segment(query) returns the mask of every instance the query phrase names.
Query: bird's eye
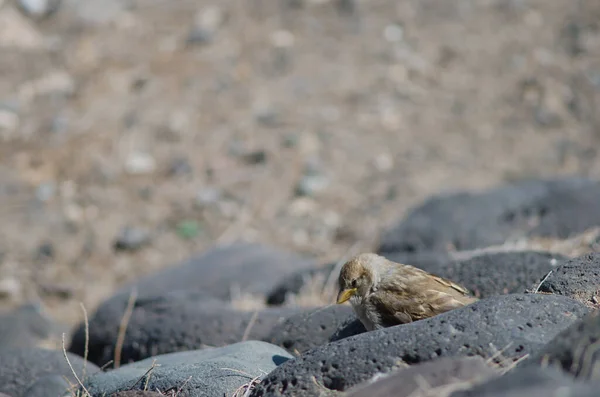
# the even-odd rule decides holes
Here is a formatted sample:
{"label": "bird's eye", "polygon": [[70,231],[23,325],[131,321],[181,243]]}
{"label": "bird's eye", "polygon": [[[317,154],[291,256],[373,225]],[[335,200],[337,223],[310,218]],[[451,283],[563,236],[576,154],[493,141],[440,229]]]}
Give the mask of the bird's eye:
{"label": "bird's eye", "polygon": [[355,278],[353,281],[352,279],[351,286],[354,288],[356,288],[357,284],[357,280]]}

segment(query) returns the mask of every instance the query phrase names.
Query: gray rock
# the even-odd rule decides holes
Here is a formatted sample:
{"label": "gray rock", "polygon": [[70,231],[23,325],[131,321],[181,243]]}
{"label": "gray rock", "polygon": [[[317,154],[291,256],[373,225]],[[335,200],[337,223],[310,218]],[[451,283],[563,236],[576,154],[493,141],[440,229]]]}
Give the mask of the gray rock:
{"label": "gray rock", "polygon": [[481,192],[460,192],[441,194],[430,198],[420,205],[412,209],[400,223],[382,236],[379,249],[379,253],[401,252],[410,253],[426,251],[446,251],[450,245],[457,250],[469,250],[502,243],[516,234],[523,234],[564,238],[600,224],[600,208],[596,205],[600,198],[600,183],[589,179],[572,177],[549,180],[530,180],[501,186]]}
{"label": "gray rock", "polygon": [[138,390],[126,390],[128,391],[117,392],[110,395],[110,397],[160,397],[165,395],[159,392],[148,391]]}
{"label": "gray rock", "polygon": [[558,370],[550,368],[530,368],[511,372],[501,377],[496,378],[467,390],[456,391],[449,396],[452,397],[520,397],[524,396],[531,397],[593,397],[598,395],[598,388],[600,384],[592,384],[578,383]]}
{"label": "gray rock", "polygon": [[314,266],[314,262],[297,254],[258,244],[242,243],[235,243],[227,246],[213,248],[178,265],[170,267],[142,278],[118,291],[117,295],[121,295],[120,299],[125,303],[134,286],[138,293],[138,297],[161,294],[176,290],[189,290],[198,291],[216,298],[228,300],[232,298],[232,289],[239,289],[239,293],[260,294],[266,294],[272,287],[277,280],[303,268]]}
{"label": "gray rock", "polygon": [[[538,284],[549,271],[555,268],[563,261],[567,260],[567,257],[557,254],[542,252],[524,251],[520,252],[502,252],[481,254],[465,260],[445,262],[441,261],[421,262],[413,265],[435,274],[450,279],[463,285],[479,297],[486,297],[499,294],[516,293],[521,293],[532,287],[533,284]],[[404,255],[386,254],[390,260],[400,261]]]}
{"label": "gray rock", "polygon": [[386,372],[406,364],[415,364],[442,357],[478,355],[484,357],[490,357],[502,350],[503,361],[516,359],[539,350],[555,336],[579,318],[588,313],[589,309],[577,301],[562,296],[530,294],[494,296],[464,307],[427,319],[354,336],[308,351],[302,356],[279,367],[268,375],[252,394],[253,397],[270,396],[313,396],[320,390],[344,391],[370,378],[378,372]]}
{"label": "gray rock", "polygon": [[330,339],[330,343],[336,341],[367,332],[366,328],[361,321],[357,317],[353,317],[344,322],[340,326],[332,335]]}
{"label": "gray rock", "polygon": [[110,395],[110,397],[160,397],[165,395],[159,392],[148,391],[138,390],[126,390],[128,391],[117,392]]}
{"label": "gray rock", "polygon": [[412,397],[422,389],[423,385],[426,384],[429,392],[438,388],[466,382],[480,382],[486,379],[499,376],[499,372],[486,365],[484,358],[477,357],[447,357],[416,365],[383,375],[379,380],[360,385],[350,390],[347,397]]}
{"label": "gray rock", "polygon": [[46,17],[57,11],[61,3],[61,0],[18,0],[17,5],[18,3],[19,8],[28,15],[35,18],[41,18]]}
{"label": "gray rock", "polygon": [[520,367],[531,367],[540,365],[558,367],[576,377],[583,379],[592,379],[596,381],[600,380],[600,360],[598,360],[598,342],[600,339],[600,317],[597,311],[595,311],[576,322],[566,329],[561,332],[547,344],[544,348],[521,363]]}
{"label": "gray rock", "polygon": [[72,395],[71,392],[73,388],[69,384],[61,375],[49,375],[38,380],[30,387],[26,391],[24,394],[27,397],[58,397],[67,395],[68,396]]}
{"label": "gray rock", "polygon": [[248,341],[219,348],[196,351],[189,351],[156,356],[136,363],[123,366],[115,370],[98,374],[90,378],[85,385],[92,395],[108,395],[112,393],[131,389],[167,392],[171,390],[180,390],[183,396],[200,397],[231,396],[238,388],[256,378],[264,375],[292,357],[289,353],[278,347],[264,342]]}
{"label": "gray rock", "polygon": [[115,240],[113,246],[116,251],[134,251],[139,249],[143,247],[151,242],[151,234],[146,230],[129,226],[122,228]]}
{"label": "gray rock", "polygon": [[[24,348],[22,349],[8,349],[0,351],[0,392],[8,394],[14,397],[27,397],[26,390],[34,385],[36,381],[51,375],[64,376],[69,382],[74,383],[76,382],[62,352],[35,348]],[[72,354],[68,354],[69,359],[74,369],[81,379],[83,375],[84,360],[81,358]],[[87,362],[87,374],[91,375],[99,371],[99,367]]]}
{"label": "gray rock", "polygon": [[600,253],[590,253],[568,261],[559,266],[551,272],[540,286],[539,291],[567,296],[593,307],[597,307],[600,303]]}
{"label": "gray rock", "polygon": [[346,305],[343,306],[338,305],[305,311],[289,317],[280,324],[275,326],[272,330],[270,334],[265,340],[276,345],[283,347],[293,353],[297,352],[302,353],[312,348],[328,343],[333,333],[344,323],[349,319],[356,318],[351,307]]}
{"label": "gray rock", "polygon": [[[285,308],[274,308],[258,312],[253,321],[254,313],[235,310],[227,303],[209,298],[199,293],[179,291],[167,294],[138,299],[132,312],[121,352],[121,364],[138,361],[154,355],[181,351],[198,349],[209,346],[221,346],[241,341],[249,328],[247,339],[265,340],[273,327],[289,316],[297,313],[301,309]],[[124,307],[115,305],[110,301],[101,306],[90,320],[89,360],[101,366],[114,359],[114,351],[120,322],[124,312]],[[73,336],[69,351],[83,356],[85,344],[85,332],[80,326]]]}
{"label": "gray rock", "polygon": [[27,348],[35,345],[56,335],[57,327],[48,317],[44,315],[40,307],[34,304],[25,304],[9,312],[0,315],[0,349],[13,348]]}

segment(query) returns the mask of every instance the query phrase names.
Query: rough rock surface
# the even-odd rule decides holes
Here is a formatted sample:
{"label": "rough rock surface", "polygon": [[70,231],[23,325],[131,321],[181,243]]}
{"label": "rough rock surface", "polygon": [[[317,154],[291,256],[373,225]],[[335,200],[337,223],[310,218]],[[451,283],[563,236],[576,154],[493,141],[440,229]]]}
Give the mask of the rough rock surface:
{"label": "rough rock surface", "polygon": [[598,345],[600,340],[600,316],[597,312],[593,312],[576,322],[561,332],[547,344],[544,348],[521,363],[520,367],[528,367],[540,365],[545,365],[556,366],[578,378],[587,379],[600,380],[600,366]]}
{"label": "rough rock surface", "polygon": [[314,347],[328,343],[332,335],[340,326],[348,320],[356,318],[353,309],[347,305],[337,305],[329,307],[309,310],[289,317],[280,324],[274,327],[269,335],[265,340],[276,345],[283,347],[293,353],[297,352],[302,353]]}
{"label": "rough rock surface", "polygon": [[[224,302],[211,299],[197,293],[188,291],[181,291],[154,297],[143,298],[136,301],[129,322],[122,350],[122,363],[140,360],[154,355],[186,350],[194,350],[209,346],[217,347],[241,341],[248,328],[247,339],[263,340],[268,336],[273,326],[277,325],[288,316],[297,313],[301,309],[287,308],[272,308],[260,311],[252,321],[254,313],[236,310]],[[99,308],[96,313],[90,320],[89,360],[102,366],[114,358],[114,350],[122,314],[121,308],[112,304],[119,301],[110,300]],[[72,338],[72,342],[69,350],[82,356],[85,344],[85,334],[80,327]]]}
{"label": "rough rock surface", "polygon": [[227,300],[232,298],[232,290],[239,290],[240,293],[265,294],[271,289],[277,280],[300,269],[314,266],[314,262],[296,254],[260,244],[236,243],[226,246],[213,248],[178,265],[173,266],[139,279],[133,284],[123,287],[116,295],[125,295],[120,298],[126,301],[133,287],[137,290],[138,297],[142,298],[148,295],[155,295],[176,290],[188,290],[199,291],[215,298]]}
{"label": "rough rock surface", "polygon": [[[98,374],[90,378],[86,383],[86,387],[92,395],[109,394],[131,389],[167,392],[171,390],[180,390],[182,394],[191,397],[200,397],[231,396],[238,388],[252,379],[272,371],[275,367],[292,358],[285,350],[265,342],[249,341],[218,348],[174,353],[152,357],[135,363],[123,366],[115,370]],[[157,364],[151,371],[147,371],[152,367],[153,363]]]}
{"label": "rough rock surface", "polygon": [[469,250],[502,243],[516,234],[525,234],[565,238],[572,234],[600,224],[600,210],[597,204],[600,199],[600,185],[595,181],[583,178],[570,177],[548,180],[531,180],[505,185],[480,192],[469,192],[465,191],[442,194],[431,197],[420,205],[410,210],[402,221],[382,236],[378,251],[382,253],[399,252],[446,251],[450,247],[456,250]]}
{"label": "rough rock surface", "polygon": [[502,252],[481,254],[465,260],[448,262],[442,266],[415,265],[424,270],[460,283],[470,290],[477,296],[483,298],[494,295],[512,293],[523,293],[534,284],[539,283],[547,273],[568,258],[558,254],[542,252],[522,251],[520,252]]}
{"label": "rough rock surface", "polygon": [[56,396],[58,397],[67,395],[71,396],[72,387],[67,382],[61,375],[49,375],[38,380],[30,387],[26,391],[24,394],[27,397],[45,397]]}
{"label": "rough rock surface", "polygon": [[[62,352],[37,348],[31,348],[29,349],[8,349],[0,351],[0,392],[8,394],[14,397],[27,397],[26,390],[34,385],[34,383],[42,378],[52,375],[65,376],[72,383],[76,382]],[[83,374],[84,360],[77,356],[69,354],[69,359],[75,371],[79,375]],[[86,364],[87,374],[93,374],[99,371],[98,367],[90,363]]]}
{"label": "rough rock surface", "polygon": [[330,342],[336,341],[342,339],[352,336],[367,332],[366,328],[358,318],[354,317],[349,319],[342,324],[340,326],[332,335],[330,339]]}
{"label": "rough rock surface", "polygon": [[540,286],[539,291],[567,296],[578,300],[588,305],[597,307],[600,303],[600,253],[591,253],[568,261],[562,264],[552,271]]}
{"label": "rough rock surface", "polygon": [[421,390],[422,386],[426,384],[428,389],[433,389],[444,386],[465,382],[478,382],[500,375],[497,371],[488,366],[483,358],[475,356],[476,357],[447,357],[416,365],[387,374],[378,380],[357,386],[349,391],[347,397],[411,397]]}
{"label": "rough rock surface", "polygon": [[449,396],[452,397],[520,397],[524,396],[531,397],[559,397],[563,396],[576,397],[593,397],[598,395],[598,390],[600,383],[591,384],[589,383],[578,383],[568,376],[554,368],[529,368],[511,372],[501,377],[493,379],[467,390],[456,391]]}
{"label": "rough rock surface", "polygon": [[9,312],[0,315],[0,349],[5,348],[25,348],[34,346],[38,343],[57,335],[58,328],[50,319],[46,317],[38,306],[34,304],[25,304]]}
{"label": "rough rock surface", "polygon": [[297,359],[284,364],[269,374],[253,393],[252,397],[273,396],[312,396],[321,388],[342,391],[367,380],[378,372],[388,371],[404,364],[414,364],[431,360],[438,357],[475,355],[490,357],[502,349],[504,358],[514,359],[538,350],[560,332],[590,311],[587,307],[576,301],[562,296],[530,294],[516,294],[491,297],[462,308],[445,313],[431,318],[350,337],[309,351]]}

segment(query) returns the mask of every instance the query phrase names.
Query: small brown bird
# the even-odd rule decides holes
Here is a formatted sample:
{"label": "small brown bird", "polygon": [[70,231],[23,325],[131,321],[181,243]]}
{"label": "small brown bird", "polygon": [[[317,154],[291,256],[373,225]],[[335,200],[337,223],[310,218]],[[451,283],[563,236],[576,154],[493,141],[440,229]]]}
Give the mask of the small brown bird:
{"label": "small brown bird", "polygon": [[426,318],[473,303],[478,299],[470,295],[468,290],[463,287],[443,278],[436,276],[412,266],[393,262],[379,255],[371,253],[364,253],[356,256],[344,264],[339,275],[339,291],[336,302],[340,304],[349,300],[356,314],[367,330],[373,330],[414,321]]}

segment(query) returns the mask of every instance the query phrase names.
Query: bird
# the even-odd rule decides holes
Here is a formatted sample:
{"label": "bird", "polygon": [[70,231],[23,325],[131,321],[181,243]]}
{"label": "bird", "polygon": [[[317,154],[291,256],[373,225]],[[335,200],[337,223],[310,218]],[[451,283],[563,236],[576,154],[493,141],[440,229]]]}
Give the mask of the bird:
{"label": "bird", "polygon": [[358,318],[368,331],[376,330],[396,325],[409,323],[434,316],[442,313],[474,303],[478,300],[464,287],[444,278],[432,274],[410,265],[397,263],[377,254],[371,253],[361,253],[348,260],[341,268],[338,280],[339,290],[336,303],[341,305],[349,300]]}

